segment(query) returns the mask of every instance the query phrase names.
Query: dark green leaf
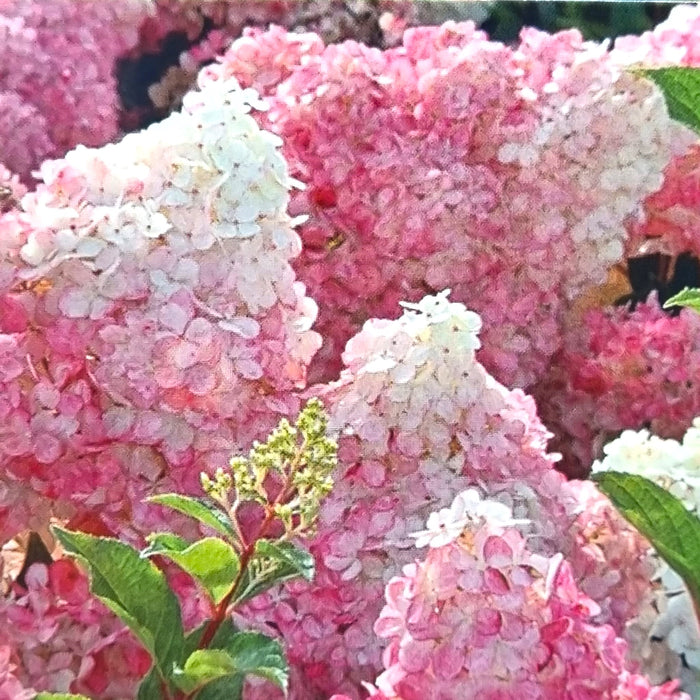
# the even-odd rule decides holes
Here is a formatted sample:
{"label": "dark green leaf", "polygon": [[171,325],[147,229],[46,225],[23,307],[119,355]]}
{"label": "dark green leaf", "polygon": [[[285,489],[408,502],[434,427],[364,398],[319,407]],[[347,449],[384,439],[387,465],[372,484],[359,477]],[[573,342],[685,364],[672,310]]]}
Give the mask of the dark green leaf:
{"label": "dark green leaf", "polygon": [[219,538],[205,538],[191,545],[181,538],[165,533],[149,536],[150,546],[142,552],[142,556],[160,555],[169,558],[196,580],[216,604],[220,603],[230,590],[239,572],[239,557],[231,546]]}
{"label": "dark green leaf", "polygon": [[313,579],[315,568],[314,559],[310,553],[286,541],[280,542],[262,539],[256,542],[255,551],[251,558],[234,595],[234,602],[239,604],[278,584],[299,577],[309,581]]}
{"label": "dark green leaf", "polygon": [[700,289],[686,288],[666,301],[663,306],[664,309],[676,306],[681,306],[690,308],[697,312],[700,312]]}
{"label": "dark green leaf", "polygon": [[281,645],[276,641],[258,632],[242,632],[233,636],[223,649],[195,650],[188,659],[183,669],[178,669],[174,675],[174,681],[180,689],[187,693],[192,693],[215,681],[219,682],[226,677],[243,679],[247,674],[259,676],[276,684],[286,692],[288,683],[288,667]]}
{"label": "dark green leaf", "polygon": [[161,688],[162,682],[154,668],[152,668],[150,672],[143,678],[139,686],[136,698],[136,700],[152,700],[155,698],[159,698],[161,694]]}
{"label": "dark green leaf", "polygon": [[[208,647],[215,649],[225,649],[229,642],[239,631],[232,622],[230,618],[226,618],[219,626]],[[209,622],[207,620],[187,635],[185,641],[185,658],[198,648],[199,644],[204,633],[208,626]]]}
{"label": "dark green leaf", "polygon": [[197,649],[189,656],[182,669],[176,669],[173,675],[173,680],[178,688],[188,694],[193,693],[211,682],[227,676],[232,676],[238,673],[234,660],[227,651],[216,649]]}
{"label": "dark green leaf", "polygon": [[[244,676],[236,675],[215,680],[203,688],[196,696],[196,700],[240,700],[242,693]],[[227,645],[238,632],[229,617],[218,628],[208,648],[213,649],[225,649]],[[186,637],[186,655],[191,654],[197,647],[209,623],[204,623]]]}
{"label": "dark green leaf", "polygon": [[635,69],[634,72],[650,79],[657,84],[663,93],[665,98],[669,114],[672,118],[688,126],[697,132],[700,132],[700,69],[687,67],[666,67],[668,68],[644,69]]}
{"label": "dark green leaf", "polygon": [[161,677],[168,678],[175,665],[180,663],[183,655],[184,637],[178,600],[170,589],[164,575],[150,562],[141,558],[136,550],[118,540],[69,531],[54,526],[54,532],[67,554],[78,557],[88,565],[91,579],[91,591],[130,628],[152,656]]}
{"label": "dark green leaf", "polygon": [[149,502],[167,507],[182,513],[199,521],[229,538],[237,539],[231,520],[215,503],[202,498],[197,498],[176,494],[161,494],[147,498]]}
{"label": "dark green leaf", "polygon": [[276,684],[286,692],[288,683],[288,667],[283,649],[278,641],[257,632],[239,632],[226,646],[226,650],[231,656],[238,671],[244,674],[252,674],[266,679]]}
{"label": "dark green leaf", "polygon": [[242,696],[244,679],[243,675],[238,674],[231,676],[224,677],[210,683],[197,693],[196,700],[240,700]]}
{"label": "dark green leaf", "polygon": [[602,472],[592,476],[601,491],[607,495],[622,515],[646,537],[659,554],[684,581],[697,606],[700,602],[700,518],[688,511],[681,501],[664,489],[647,479],[638,475],[616,472]]}

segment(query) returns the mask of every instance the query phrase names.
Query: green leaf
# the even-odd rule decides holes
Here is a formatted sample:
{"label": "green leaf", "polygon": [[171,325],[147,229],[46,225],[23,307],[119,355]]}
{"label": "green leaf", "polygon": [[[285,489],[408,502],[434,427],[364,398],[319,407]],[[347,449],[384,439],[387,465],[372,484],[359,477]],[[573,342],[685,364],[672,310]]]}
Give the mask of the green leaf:
{"label": "green leaf", "polygon": [[115,539],[94,536],[53,527],[53,531],[67,553],[84,561],[89,569],[91,581],[91,591],[130,628],[152,656],[159,674],[163,678],[168,678],[175,665],[180,663],[183,656],[184,637],[178,600],[170,589],[163,573],[150,562],[141,558],[138,551]]}
{"label": "green leaf", "polygon": [[688,126],[697,132],[700,132],[700,70],[696,68],[684,67],[667,67],[669,68],[645,69],[633,69],[634,73],[641,75],[654,81],[664,94],[669,114],[674,119]]}
{"label": "green leaf", "polygon": [[312,581],[315,570],[315,561],[310,553],[286,541],[276,541],[261,539],[256,542],[255,550],[242,576],[233,599],[235,603],[239,604],[280,583],[300,577],[308,581]]}
{"label": "green leaf", "polygon": [[226,650],[233,659],[236,667],[240,673],[255,675],[271,681],[287,692],[289,670],[283,649],[279,642],[261,633],[255,632],[239,632],[226,646]]}
{"label": "green leaf", "polygon": [[241,682],[246,675],[255,675],[270,681],[286,691],[288,683],[288,668],[282,647],[277,641],[257,632],[241,632],[232,637],[223,649],[195,650],[187,660],[183,669],[176,670],[173,677],[177,686],[186,693],[192,693],[215,681],[220,681],[226,677],[239,677]]}
{"label": "green leaf", "polygon": [[607,495],[622,515],[646,537],[659,554],[684,581],[697,607],[700,603],[700,518],[688,511],[680,500],[653,482],[639,475],[617,472],[602,472],[591,476],[601,491]]}
{"label": "green leaf", "polygon": [[[226,618],[219,626],[208,647],[211,649],[225,649],[230,640],[240,632],[232,622],[230,618]],[[185,645],[185,656],[188,656],[197,649],[204,633],[208,626],[209,622],[207,620],[186,636]]]}
{"label": "green leaf", "polygon": [[146,501],[173,509],[197,520],[227,537],[238,540],[230,518],[216,504],[205,499],[192,497],[176,494],[160,494],[148,498]]}
{"label": "green leaf", "polygon": [[141,558],[149,558],[153,556],[160,555],[168,551],[181,551],[189,547],[191,543],[183,538],[172,533],[162,532],[160,533],[153,533],[146,537],[147,542],[149,543],[147,547],[141,551]]}
{"label": "green leaf", "polygon": [[240,566],[238,555],[232,547],[221,539],[212,537],[190,544],[181,538],[167,533],[158,533],[149,537],[150,546],[142,552],[142,556],[160,555],[169,558],[196,580],[217,605],[229,592],[238,574]]}
{"label": "green leaf", "polygon": [[153,700],[153,698],[158,698],[161,694],[162,681],[153,667],[150,672],[144,677],[139,685],[136,700]]}
{"label": "green leaf", "polygon": [[687,287],[666,301],[663,306],[664,309],[676,306],[681,306],[690,308],[697,312],[700,312],[700,289],[695,289]]}
{"label": "green leaf", "polygon": [[174,682],[178,688],[186,693],[191,694],[213,681],[220,679],[226,676],[232,676],[238,673],[234,660],[226,651],[218,649],[197,649],[188,658],[183,669],[176,669],[173,675]]}
{"label": "green leaf", "polygon": [[210,683],[197,693],[196,700],[241,700],[243,691],[244,676],[240,674],[224,677]]}
{"label": "green leaf", "polygon": [[[237,700],[241,697],[243,683],[241,677],[223,679],[219,681],[214,681],[197,695],[197,700]],[[137,700],[152,700],[161,696],[161,682],[155,671],[151,671],[141,682],[137,695]],[[208,648],[223,648],[230,639],[239,632],[228,617],[219,627]],[[185,636],[184,649],[182,657],[186,658],[196,650],[209,622],[204,622]]]}
{"label": "green leaf", "polygon": [[58,693],[42,692],[35,696],[35,700],[91,700],[86,696],[77,694],[63,693]]}

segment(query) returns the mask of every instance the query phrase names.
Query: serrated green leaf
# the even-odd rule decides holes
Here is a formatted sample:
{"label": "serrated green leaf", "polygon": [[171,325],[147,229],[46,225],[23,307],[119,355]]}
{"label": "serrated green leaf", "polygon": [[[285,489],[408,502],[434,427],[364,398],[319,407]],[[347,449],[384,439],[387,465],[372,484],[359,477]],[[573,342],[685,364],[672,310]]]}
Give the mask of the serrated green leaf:
{"label": "serrated green leaf", "polygon": [[147,498],[148,502],[164,506],[175,510],[195,519],[229,538],[237,539],[233,525],[229,517],[214,503],[202,498],[198,498],[176,494],[161,494]]}
{"label": "serrated green leaf", "polygon": [[190,655],[182,669],[177,669],[173,677],[175,684],[186,693],[193,693],[215,681],[219,682],[225,677],[240,677],[241,681],[248,674],[258,676],[274,683],[286,692],[288,683],[288,667],[282,647],[277,641],[257,632],[240,632],[232,637],[223,649],[196,650]]}
{"label": "serrated green leaf", "polygon": [[700,69],[688,67],[666,67],[668,68],[645,69],[634,69],[633,72],[650,79],[660,88],[664,95],[669,114],[674,119],[700,133]]}
{"label": "serrated green leaf", "polygon": [[[240,700],[243,684],[240,677],[215,680],[196,695],[197,700]],[[152,700],[161,696],[161,681],[153,670],[141,682],[137,695],[137,700]],[[232,622],[230,618],[226,618],[218,628],[208,648],[213,649],[223,648],[239,631]],[[208,621],[201,624],[185,636],[183,658],[186,658],[196,650],[204,633],[208,626]]]}
{"label": "serrated green leaf", "polygon": [[677,306],[681,306],[690,308],[697,312],[700,312],[700,289],[686,288],[667,300],[663,306],[664,309]]}
{"label": "serrated green leaf", "polygon": [[[210,683],[197,693],[196,700],[240,700],[242,694],[244,677],[240,674],[235,676],[225,677]],[[218,628],[208,648],[213,649],[224,649],[239,632],[228,617]],[[204,623],[187,635],[185,643],[185,652],[187,656],[195,651],[209,623]],[[138,700],[151,700],[147,695],[142,698]]]}
{"label": "serrated green leaf", "polygon": [[283,689],[287,693],[289,670],[282,646],[278,641],[258,632],[239,632],[225,647],[239,672],[258,676],[267,679]]}
{"label": "serrated green leaf", "polygon": [[688,511],[680,500],[653,482],[639,475],[617,472],[601,472],[592,476],[598,487],[613,503],[620,513],[646,537],[658,553],[683,580],[697,606],[700,602],[700,518]]}
{"label": "serrated green leaf", "polygon": [[228,594],[238,574],[240,566],[238,555],[230,545],[218,538],[206,538],[191,544],[181,538],[164,533],[149,536],[150,546],[142,552],[142,556],[150,556],[159,555],[169,558],[198,582],[216,605]]}
{"label": "serrated green leaf", "polygon": [[63,693],[59,693],[41,692],[35,696],[35,700],[91,700],[86,696],[78,694]]}
{"label": "serrated green leaf", "polygon": [[226,651],[219,649],[197,649],[189,656],[182,669],[176,669],[173,675],[173,681],[178,688],[187,694],[191,694],[212,682],[227,676],[234,676],[239,672],[231,655]]}
{"label": "serrated green leaf", "polygon": [[301,577],[308,581],[312,581],[315,571],[315,561],[310,553],[286,541],[276,541],[261,539],[256,542],[254,553],[249,562],[232,599],[237,605],[276,585],[292,579]]}
{"label": "serrated green leaf", "polygon": [[91,582],[91,591],[131,629],[151,655],[161,678],[168,678],[175,665],[182,662],[184,643],[184,637],[178,600],[170,589],[164,575],[151,562],[141,558],[138,551],[116,539],[94,536],[53,527],[53,531],[67,554],[78,558],[85,562],[89,570]]}

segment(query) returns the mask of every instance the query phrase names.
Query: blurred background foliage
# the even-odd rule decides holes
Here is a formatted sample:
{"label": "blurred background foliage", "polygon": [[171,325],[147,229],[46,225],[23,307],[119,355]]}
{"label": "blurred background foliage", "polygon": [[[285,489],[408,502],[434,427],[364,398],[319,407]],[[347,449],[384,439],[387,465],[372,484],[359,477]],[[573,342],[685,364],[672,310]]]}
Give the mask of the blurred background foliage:
{"label": "blurred background foliage", "polygon": [[[666,19],[674,5],[679,3],[645,2],[586,2],[582,1],[556,2],[547,1],[471,3],[454,2],[450,12],[446,2],[433,3],[429,0],[424,0],[425,7],[422,13],[426,12],[431,4],[439,5],[455,19],[462,13],[469,12],[492,39],[508,43],[516,40],[522,27],[533,26],[551,32],[577,27],[586,39],[597,40],[631,34],[640,34]],[[438,7],[430,12],[438,14]]]}

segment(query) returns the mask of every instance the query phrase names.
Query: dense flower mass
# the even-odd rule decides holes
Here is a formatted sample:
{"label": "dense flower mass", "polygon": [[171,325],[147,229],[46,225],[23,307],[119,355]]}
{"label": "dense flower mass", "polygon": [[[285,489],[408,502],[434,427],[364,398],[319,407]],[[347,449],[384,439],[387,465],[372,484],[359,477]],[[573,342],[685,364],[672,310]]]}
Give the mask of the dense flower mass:
{"label": "dense flower mass", "polygon": [[[537,419],[533,402],[519,390],[510,391],[495,381],[474,358],[481,324],[478,316],[441,294],[409,305],[400,320],[371,320],[347,345],[341,379],[321,391],[331,416],[330,425],[340,432],[340,466],[334,488],[321,509],[318,534],[310,544],[318,565],[314,583],[290,585],[285,592],[260,600],[245,613],[250,622],[266,621],[283,636],[293,668],[292,698],[322,698],[339,691],[357,699],[359,682],[371,679],[379,669],[382,645],[370,632],[382,605],[384,584],[416,558],[415,544],[448,542],[472,513],[483,514],[468,490],[462,503],[452,503],[456,493],[476,485],[497,501],[484,510],[497,518],[507,506],[518,520],[529,519],[525,529],[536,552],[548,557],[562,551],[570,557],[579,585],[599,602],[598,621],[612,623],[619,632],[651,603],[650,566],[645,557],[649,547],[615,515],[606,499],[578,484],[568,485],[552,465],[556,457],[545,453],[548,434]],[[626,576],[610,575],[609,561]]]}
{"label": "dense flower mass", "polygon": [[389,700],[454,699],[481,697],[490,700],[525,698],[680,698],[675,681],[657,689],[625,669],[625,644],[608,625],[595,625],[592,620],[598,609],[595,603],[578,589],[568,564],[558,555],[548,558],[533,553],[519,531],[484,512],[481,517],[474,517],[458,536],[429,550],[424,560],[404,566],[403,575],[391,579],[386,588],[386,603],[375,625],[376,633],[390,642],[383,655],[385,670],[376,680],[377,691],[371,695]]}
{"label": "dense flower mass", "polygon": [[[334,377],[339,369],[342,346],[368,316],[395,317],[399,299],[417,300],[427,291],[452,286],[455,298],[481,313],[485,320],[483,362],[502,381],[524,387],[541,377],[560,340],[560,324],[569,299],[605,277],[607,267],[622,259],[625,217],[635,213],[641,199],[661,185],[661,172],[672,156],[671,143],[680,148],[688,139],[670,125],[661,96],[650,84],[618,69],[603,46],[584,43],[575,30],[552,36],[528,29],[514,49],[490,42],[470,24],[448,23],[441,27],[408,30],[400,47],[382,52],[351,42],[325,47],[317,36],[288,34],[279,28],[264,32],[249,29],[204,76],[213,82],[230,75],[259,90],[271,106],[262,123],[280,136],[293,174],[310,184],[305,192],[293,195],[292,211],[311,214],[300,230],[305,248],[294,266],[321,308],[318,327],[325,341],[312,370],[313,377]],[[613,127],[621,118],[629,127],[623,130]]]}
{"label": "dense flower mass", "polygon": [[[578,32],[524,31],[517,46],[498,45],[468,22],[400,31],[416,17],[409,5],[386,0],[362,14],[363,0],[259,3],[130,0],[119,8],[100,2],[0,0],[0,53],[11,70],[0,71],[0,144],[0,229],[0,543],[29,528],[45,532],[51,517],[97,534],[113,534],[137,543],[163,523],[188,535],[187,525],[142,499],[164,489],[199,494],[200,471],[211,475],[313,395],[323,398],[340,449],[334,489],[321,508],[318,531],[307,543],[316,561],[316,579],[273,589],[239,609],[236,622],[279,635],[289,656],[292,700],[360,699],[366,690],[383,699],[680,700],[675,683],[650,687],[677,675],[693,689],[700,649],[687,595],[672,596],[678,583],[590,481],[567,481],[561,472],[584,474],[609,437],[646,425],[656,434],[625,432],[595,468],[631,463],[697,507],[699,423],[678,440],[700,410],[697,382],[699,315],[666,316],[653,297],[635,309],[593,309],[579,317],[580,298],[653,238],[669,253],[697,252],[698,148],[694,135],[670,120],[660,90],[625,69],[636,62],[697,64],[700,8],[680,9],[651,34],[607,45],[584,42]],[[86,579],[67,559],[32,566],[0,602],[0,698],[24,699],[43,689],[84,693],[98,700],[132,697],[150,659],[88,593]],[[204,69],[177,113],[106,146],[117,135],[115,59],[158,50],[179,32],[190,42],[178,65],[186,74],[225,50],[219,62]],[[188,575],[166,566],[189,629],[203,618],[205,604]],[[149,97],[165,113],[180,99],[189,78],[171,71],[150,86]],[[272,19],[307,31],[249,29],[227,49],[244,24]],[[245,700],[274,697],[268,686],[252,681]],[[48,156],[40,167],[38,187],[27,192],[27,174]],[[351,35],[366,42],[327,43]]]}
{"label": "dense flower mass", "polygon": [[[593,463],[593,471],[618,471],[636,473],[652,480],[683,501],[689,510],[697,514],[700,506],[700,419],[696,418],[680,442],[672,439],[662,439],[646,430],[637,431],[627,430],[604,447],[604,458]],[[700,629],[696,621],[692,602],[680,577],[671,569],[659,560],[657,576],[664,586],[656,602],[662,613],[655,622],[650,636],[656,642],[647,649],[646,666],[658,676],[683,677],[684,687],[695,694],[700,691]]]}
{"label": "dense flower mass", "polygon": [[100,0],[3,0],[0,8],[0,161],[28,181],[31,172],[43,159],[62,155],[77,144],[101,145],[118,135],[118,102],[114,68],[116,58],[136,45],[139,26],[152,8],[152,0],[125,0],[118,5]]}
{"label": "dense flower mass", "polygon": [[[139,501],[160,481],[196,485],[200,468],[210,470],[225,462],[236,444],[246,445],[280,414],[293,410],[288,390],[303,383],[306,364],[318,345],[318,335],[309,330],[316,307],[295,281],[288,260],[299,252],[299,242],[284,211],[290,182],[274,136],[260,131],[248,113],[261,105],[254,93],[229,82],[189,95],[184,111],[102,150],[80,147],[42,169],[44,184],[0,220],[3,238],[2,262],[2,426],[3,479],[12,490],[26,484],[47,499],[70,502],[69,510],[92,511],[117,532],[134,528],[144,513]],[[17,523],[2,523],[3,539],[14,534]],[[9,503],[6,517],[15,517]]]}
{"label": "dense flower mass", "polygon": [[584,316],[580,325],[571,328],[566,334],[564,347],[555,358],[547,378],[536,388],[535,395],[542,420],[557,434],[551,445],[565,456],[561,467],[569,474],[585,474],[605,443],[625,429],[638,429],[645,424],[659,436],[679,438],[700,410],[700,393],[698,389],[698,362],[700,358],[700,315],[685,309],[676,318],[665,314],[654,297],[634,308],[592,309]]}
{"label": "dense flower mass", "polygon": [[[73,563],[67,560],[59,560],[50,565],[34,564],[27,573],[25,590],[17,585],[9,597],[0,601],[0,612],[3,622],[0,634],[0,649],[13,649],[17,659],[4,679],[0,675],[0,696],[5,700],[21,700],[35,696],[36,691],[76,692],[111,700],[134,697],[138,681],[150,666],[150,657],[114,617],[108,614],[105,608],[90,595],[86,578]],[[11,655],[5,651],[0,657],[7,664]],[[17,695],[2,695],[10,689]]]}

